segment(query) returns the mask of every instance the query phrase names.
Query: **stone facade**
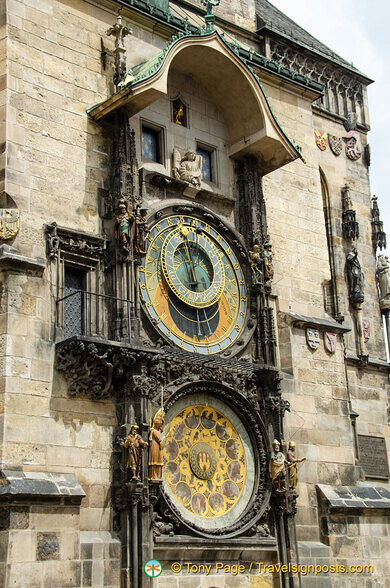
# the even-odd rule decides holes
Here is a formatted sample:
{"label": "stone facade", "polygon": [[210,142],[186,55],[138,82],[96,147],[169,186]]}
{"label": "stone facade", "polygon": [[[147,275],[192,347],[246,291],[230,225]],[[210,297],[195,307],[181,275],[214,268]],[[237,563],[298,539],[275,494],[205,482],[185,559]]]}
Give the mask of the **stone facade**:
{"label": "stone facade", "polygon": [[[390,495],[384,454],[378,455],[377,477],[366,477],[357,435],[384,438],[389,454],[389,373],[377,283],[369,181],[367,78],[347,63],[312,55],[296,36],[289,55],[276,29],[258,32],[259,4],[231,2],[215,7],[215,24],[203,31],[205,10],[201,2],[171,3],[169,15],[163,2],[123,2],[122,22],[132,30],[124,39],[127,76],[114,85],[116,40],[106,32],[116,21],[117,2],[74,0],[0,0],[0,208],[20,211],[20,230],[0,244],[0,355],[2,378],[0,392],[0,586],[143,586],[152,586],[142,567],[149,558],[163,562],[163,574],[152,583],[159,587],[299,586],[298,574],[250,566],[251,562],[345,566],[348,571],[323,574],[300,572],[303,586],[387,586],[389,581],[385,560],[389,550],[388,520]],[[146,207],[148,228],[176,215],[209,224],[227,244],[243,274],[248,308],[236,339],[218,354],[188,353],[179,348],[150,314],[142,290],[145,257],[133,227],[127,252],[114,235],[120,197],[125,201],[135,223],[142,222],[139,207]],[[205,529],[181,516],[164,485],[148,481],[145,449],[140,483],[129,479],[122,440],[135,421],[145,442],[149,437],[150,421],[162,402],[166,411],[201,396],[206,404],[213,396],[238,414],[234,427],[246,426],[255,450],[247,469],[253,482],[253,497],[237,520],[232,516],[228,528]],[[274,438],[295,441],[300,458],[298,488],[276,492],[269,479],[268,464]],[[175,149],[183,160],[187,151],[209,153],[210,176],[194,185],[175,176]],[[325,63],[335,80],[344,79],[357,93],[336,104],[315,71]],[[347,260],[355,246],[363,274],[362,301],[353,298]],[[360,232],[353,241],[342,228],[346,184]],[[210,575],[186,569],[173,576],[169,566],[176,561],[213,566]],[[179,98],[187,111],[187,126],[175,123],[172,103]],[[263,263],[255,280],[249,260],[258,244]],[[146,157],[145,129],[155,138],[156,158]],[[227,566],[243,562],[246,569],[237,574],[215,568],[221,560]],[[265,270],[267,243],[272,243],[272,275]],[[342,138],[339,156],[330,150],[330,137]],[[308,346],[307,329],[318,331],[318,345]],[[363,574],[348,572],[350,565],[374,566]],[[296,64],[309,57],[318,64],[309,71]],[[316,144],[315,129],[325,140],[323,151]],[[355,149],[346,154],[350,138],[357,140]],[[326,333],[331,333],[334,347],[326,347]]]}

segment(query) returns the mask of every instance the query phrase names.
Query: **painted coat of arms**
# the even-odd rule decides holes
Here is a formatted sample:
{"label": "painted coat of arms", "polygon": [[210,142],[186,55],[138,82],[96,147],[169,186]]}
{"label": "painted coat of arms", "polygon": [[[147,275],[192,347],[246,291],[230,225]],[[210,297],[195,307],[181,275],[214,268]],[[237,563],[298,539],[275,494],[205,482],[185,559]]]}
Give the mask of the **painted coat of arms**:
{"label": "painted coat of arms", "polygon": [[343,141],[341,137],[339,137],[332,135],[328,133],[328,138],[330,149],[335,156],[339,156],[342,150],[343,145]]}
{"label": "painted coat of arms", "polygon": [[320,334],[318,329],[311,328],[307,328],[306,331],[306,339],[308,346],[312,349],[316,349],[319,347],[320,343]]}
{"label": "painted coat of arms", "polygon": [[214,452],[210,445],[203,442],[198,442],[190,450],[190,466],[194,474],[199,478],[205,480],[212,478],[216,470],[216,457]]}
{"label": "painted coat of arms", "polygon": [[0,239],[8,240],[17,235],[19,228],[19,209],[0,209]]}
{"label": "painted coat of arms", "polygon": [[345,144],[345,149],[346,155],[350,160],[355,161],[360,158],[362,153],[357,144],[357,139],[356,135],[353,131],[349,131],[347,135],[343,137]]}
{"label": "painted coat of arms", "polygon": [[336,349],[337,339],[337,334],[329,332],[325,332],[324,335],[324,345],[326,349],[329,353],[334,353]]}
{"label": "painted coat of arms", "polygon": [[318,148],[322,151],[323,151],[327,148],[328,142],[328,138],[327,133],[317,129],[314,129],[315,139],[316,144]]}

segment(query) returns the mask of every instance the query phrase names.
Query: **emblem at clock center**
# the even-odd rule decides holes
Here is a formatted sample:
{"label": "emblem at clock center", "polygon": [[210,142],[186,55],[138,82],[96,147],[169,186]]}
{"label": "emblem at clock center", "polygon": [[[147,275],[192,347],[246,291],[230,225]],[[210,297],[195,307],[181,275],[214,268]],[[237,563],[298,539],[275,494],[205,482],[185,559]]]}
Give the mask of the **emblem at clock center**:
{"label": "emblem at clock center", "polygon": [[191,469],[195,476],[203,480],[208,480],[212,478],[216,470],[217,464],[215,452],[208,443],[200,442],[192,446],[189,453],[189,460]]}

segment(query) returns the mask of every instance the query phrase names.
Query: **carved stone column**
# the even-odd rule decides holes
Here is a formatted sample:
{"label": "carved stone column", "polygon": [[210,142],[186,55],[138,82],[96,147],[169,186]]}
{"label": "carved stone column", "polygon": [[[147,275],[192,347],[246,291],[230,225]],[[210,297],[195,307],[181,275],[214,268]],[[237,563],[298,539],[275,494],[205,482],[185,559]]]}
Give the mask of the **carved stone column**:
{"label": "carved stone column", "polygon": [[237,207],[237,218],[239,231],[244,237],[250,256],[252,272],[252,291],[258,327],[255,342],[256,358],[269,365],[275,365],[275,349],[276,341],[274,324],[273,309],[270,305],[269,300],[273,276],[272,253],[267,233],[266,210],[262,187],[262,180],[257,159],[253,157],[247,157],[237,165],[236,170],[238,192]]}
{"label": "carved stone column", "polygon": [[298,553],[295,528],[296,500],[298,495],[293,491],[286,490],[284,491],[274,491],[271,501],[275,517],[280,560],[281,564],[287,566],[287,572],[281,572],[281,584],[282,588],[300,588],[301,584],[300,575],[292,573],[291,564],[298,564]]}

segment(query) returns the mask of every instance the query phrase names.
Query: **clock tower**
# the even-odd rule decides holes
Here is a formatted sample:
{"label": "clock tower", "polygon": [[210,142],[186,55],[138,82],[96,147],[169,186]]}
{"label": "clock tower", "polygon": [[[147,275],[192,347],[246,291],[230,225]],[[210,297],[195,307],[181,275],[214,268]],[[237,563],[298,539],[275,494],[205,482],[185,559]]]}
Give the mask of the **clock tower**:
{"label": "clock tower", "polygon": [[371,199],[369,177],[370,154],[366,87],[372,81],[264,0],[244,2],[211,0],[71,0],[12,0],[0,3],[0,30],[7,75],[2,77],[0,132],[1,241],[0,245],[1,351],[0,586],[162,588],[293,588],[303,586],[390,583],[383,556],[390,551],[390,538],[381,517],[390,511],[387,412],[389,387],[383,321],[390,335],[390,268],[386,255],[375,255],[387,245],[376,197]]}
{"label": "clock tower", "polygon": [[[119,424],[113,471],[113,489],[116,527],[124,545],[131,545],[121,569],[128,569],[133,586],[141,585],[140,571],[144,562],[155,558],[166,570],[178,559],[178,549],[185,548],[187,560],[196,559],[199,549],[207,549],[207,564],[214,566],[222,549],[228,565],[236,563],[237,549],[246,551],[250,560],[261,557],[273,562],[277,549],[283,563],[288,564],[296,550],[293,533],[296,492],[290,489],[283,465],[277,491],[269,472],[269,454],[273,438],[283,438],[283,415],[290,405],[282,396],[275,327],[274,264],[261,177],[301,157],[299,148],[286,134],[273,114],[258,77],[221,34],[209,24],[205,31],[192,31],[171,40],[164,50],[136,69],[138,74],[123,79],[113,97],[88,111],[97,122],[105,118],[112,128],[111,189],[105,198],[105,232],[116,231],[110,250],[112,295],[116,298],[126,297],[131,301],[128,323],[130,335],[128,351],[122,349],[121,374],[113,379]],[[144,449],[137,477],[126,466],[126,452],[121,448],[123,433],[134,421],[139,425],[143,441],[149,440],[148,468]],[[120,186],[116,179],[126,170],[134,170]]]}

